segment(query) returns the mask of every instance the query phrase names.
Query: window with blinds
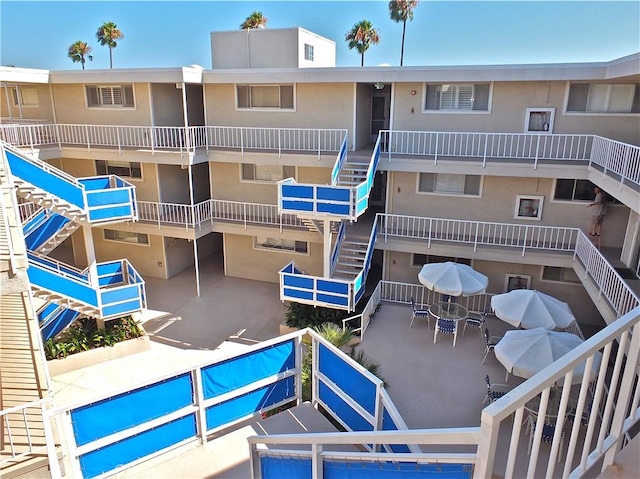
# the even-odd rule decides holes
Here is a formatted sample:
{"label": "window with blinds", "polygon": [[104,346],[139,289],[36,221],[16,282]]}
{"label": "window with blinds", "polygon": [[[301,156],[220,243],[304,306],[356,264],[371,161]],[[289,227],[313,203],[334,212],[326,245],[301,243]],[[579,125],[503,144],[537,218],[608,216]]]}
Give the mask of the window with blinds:
{"label": "window with blinds", "polygon": [[242,109],[273,109],[294,110],[294,90],[293,85],[236,85],[237,95],[237,108]]}
{"label": "window with blinds", "polygon": [[418,184],[418,193],[432,193],[454,195],[459,195],[480,196],[481,175],[475,175],[449,174],[435,173],[419,173]]}
{"label": "window with blinds", "polygon": [[86,87],[87,107],[131,108],[135,107],[135,103],[133,89],[133,85],[106,86],[88,85]]}
{"label": "window with blinds", "polygon": [[11,89],[13,104],[16,107],[36,107],[39,105],[38,98],[38,93],[36,88],[26,87],[16,87]]}
{"label": "window with blinds", "polygon": [[571,112],[606,113],[640,113],[640,84],[602,84],[574,83],[570,85],[566,111]]}
{"label": "window with blinds", "polygon": [[257,236],[259,237],[254,237],[254,248],[259,249],[265,249],[283,251],[294,253],[304,254],[308,254],[308,243],[304,241],[299,241],[287,239],[263,237]]}
{"label": "window with blinds", "polygon": [[242,180],[247,181],[276,182],[288,178],[295,178],[295,166],[269,165],[241,164],[241,176]]}
{"label": "window with blinds", "polygon": [[425,107],[425,111],[488,111],[489,107],[490,84],[426,84]]}

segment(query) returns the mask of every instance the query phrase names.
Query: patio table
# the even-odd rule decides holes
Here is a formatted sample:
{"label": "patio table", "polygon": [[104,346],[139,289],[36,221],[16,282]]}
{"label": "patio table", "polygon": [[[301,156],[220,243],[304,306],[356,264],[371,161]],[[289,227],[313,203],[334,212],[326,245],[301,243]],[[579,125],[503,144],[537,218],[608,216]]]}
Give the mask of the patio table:
{"label": "patio table", "polygon": [[[561,395],[561,391],[554,388],[550,391],[549,398],[545,415],[545,422],[549,419],[553,419],[557,418],[560,405]],[[524,407],[525,409],[534,419],[537,418],[541,400],[541,395],[537,395],[526,403]],[[575,413],[577,403],[574,398],[569,397],[568,403],[566,408],[565,417]]]}
{"label": "patio table", "polygon": [[435,303],[432,303],[429,307],[429,312],[433,315],[435,319],[445,319],[458,321],[466,319],[468,316],[468,310],[463,306],[456,303],[442,302]]}

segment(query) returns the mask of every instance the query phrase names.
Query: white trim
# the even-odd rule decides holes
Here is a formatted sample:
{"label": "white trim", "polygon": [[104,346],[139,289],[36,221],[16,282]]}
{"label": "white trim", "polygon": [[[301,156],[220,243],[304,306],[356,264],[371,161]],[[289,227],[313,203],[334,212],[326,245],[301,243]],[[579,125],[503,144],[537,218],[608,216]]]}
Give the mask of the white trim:
{"label": "white trim", "polygon": [[[555,108],[538,108],[532,107],[534,108],[527,108],[526,110],[524,128],[524,133],[533,134],[552,134],[554,125],[555,115]],[[542,130],[529,130],[531,118],[532,113],[550,113],[549,123],[544,123]]]}
{"label": "white trim", "polygon": [[531,275],[511,273],[505,273],[504,290],[505,292],[509,292],[509,284],[510,280],[515,279],[522,279],[526,280],[526,288],[513,288],[516,289],[531,289],[531,281],[532,277]]}
{"label": "white trim", "polygon": [[[529,221],[541,221],[543,209],[544,196],[536,195],[517,195],[516,198],[514,214],[514,219],[517,219]],[[522,206],[522,201],[539,201],[538,207],[531,212],[535,212],[535,215],[528,216],[519,214]],[[532,206],[528,207],[532,209]]]}

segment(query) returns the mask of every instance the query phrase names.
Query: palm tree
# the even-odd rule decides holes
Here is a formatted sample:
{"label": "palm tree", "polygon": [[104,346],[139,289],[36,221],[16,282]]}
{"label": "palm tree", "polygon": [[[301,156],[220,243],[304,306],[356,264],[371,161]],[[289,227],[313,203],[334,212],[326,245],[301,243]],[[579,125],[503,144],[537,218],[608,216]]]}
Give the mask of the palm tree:
{"label": "palm tree", "polygon": [[378,31],[369,20],[364,19],[355,24],[350,31],[345,34],[345,41],[347,41],[349,49],[356,49],[361,55],[361,66],[364,66],[364,55],[371,45],[372,44],[378,44],[380,40]]}
{"label": "palm tree", "polygon": [[92,49],[87,43],[79,40],[74,43],[68,48],[68,57],[75,63],[80,62],[84,71],[85,65],[86,60],[92,61],[94,56],[90,55]]}
{"label": "palm tree", "polygon": [[246,30],[266,27],[267,22],[268,18],[263,16],[262,12],[258,11],[254,11],[253,13],[246,18],[244,22],[240,25],[240,29]]}
{"label": "palm tree", "polygon": [[413,19],[413,10],[419,5],[419,0],[391,0],[388,6],[391,19],[397,23],[403,22],[402,40],[401,47],[400,67],[403,65],[403,59],[405,38],[406,26],[407,20],[412,21]]}
{"label": "palm tree", "polygon": [[112,22],[106,22],[96,31],[96,36],[101,46],[107,45],[109,47],[110,61],[110,68],[112,68],[112,52],[113,48],[117,47],[117,41],[124,38],[124,34],[118,29],[116,24]]}

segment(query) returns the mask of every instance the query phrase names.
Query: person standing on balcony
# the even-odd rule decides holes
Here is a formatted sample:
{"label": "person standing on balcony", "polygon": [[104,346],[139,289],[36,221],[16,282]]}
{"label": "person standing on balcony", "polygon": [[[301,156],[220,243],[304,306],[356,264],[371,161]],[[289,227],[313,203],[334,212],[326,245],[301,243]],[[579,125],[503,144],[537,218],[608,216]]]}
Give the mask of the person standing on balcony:
{"label": "person standing on balcony", "polygon": [[596,207],[595,211],[591,218],[591,221],[589,231],[589,236],[600,236],[601,228],[602,223],[606,212],[606,195],[599,187],[595,187],[594,191],[595,195],[594,201],[588,204],[588,207]]}

